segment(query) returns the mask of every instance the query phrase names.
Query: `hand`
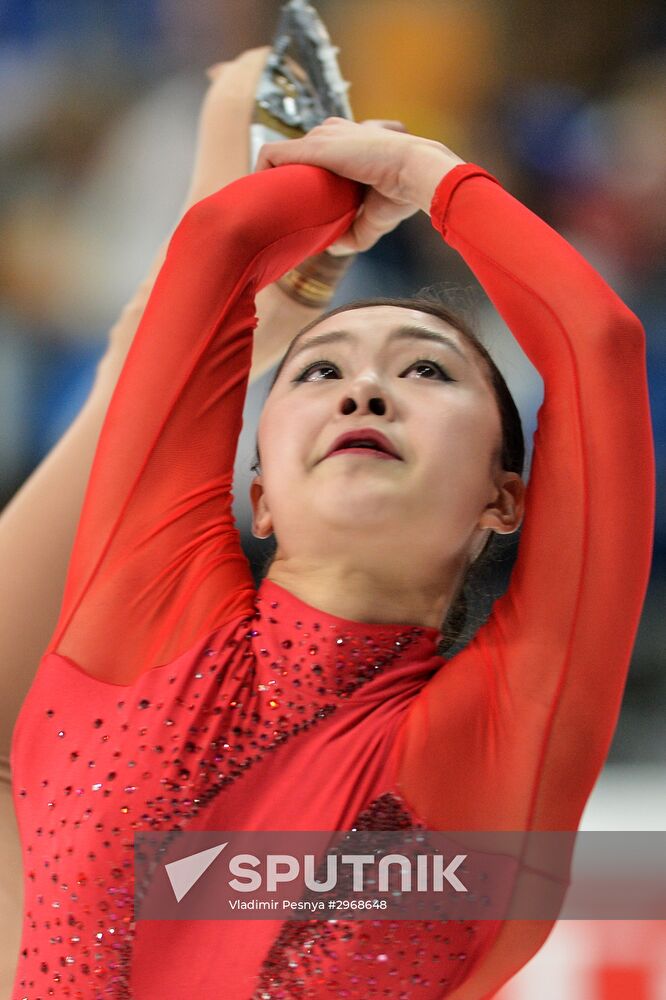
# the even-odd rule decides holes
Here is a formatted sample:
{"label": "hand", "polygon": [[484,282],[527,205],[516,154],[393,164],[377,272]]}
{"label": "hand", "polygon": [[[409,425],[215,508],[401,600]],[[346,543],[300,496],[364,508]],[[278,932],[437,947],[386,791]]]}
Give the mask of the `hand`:
{"label": "hand", "polygon": [[334,245],[333,251],[354,252],[368,249],[384,235],[421,208],[428,209],[430,202],[423,186],[424,180],[423,164],[430,163],[428,178],[432,177],[432,164],[439,180],[455,165],[464,162],[439,142],[408,134],[400,122],[370,120],[358,124],[333,116],[301,138],[265,144],[258,155],[257,170],[290,163],[306,163],[322,167],[366,185],[370,188],[352,226]]}
{"label": "hand", "polygon": [[207,68],[206,74],[210,82],[204,98],[199,118],[196,153],[192,177],[183,210],[247,173],[249,169],[249,128],[253,112],[256,88],[270,51],[270,45],[245,51],[231,61],[219,62]]}

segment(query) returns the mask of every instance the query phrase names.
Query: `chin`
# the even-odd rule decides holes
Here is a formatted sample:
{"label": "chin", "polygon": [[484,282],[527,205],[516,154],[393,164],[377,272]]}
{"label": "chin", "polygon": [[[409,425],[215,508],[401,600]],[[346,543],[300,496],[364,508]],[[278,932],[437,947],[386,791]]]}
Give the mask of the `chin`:
{"label": "chin", "polygon": [[380,526],[396,528],[404,521],[404,506],[395,495],[390,495],[386,489],[374,489],[366,487],[360,489],[348,488],[335,490],[328,496],[321,495],[325,491],[320,491],[313,508],[326,525],[351,528]]}

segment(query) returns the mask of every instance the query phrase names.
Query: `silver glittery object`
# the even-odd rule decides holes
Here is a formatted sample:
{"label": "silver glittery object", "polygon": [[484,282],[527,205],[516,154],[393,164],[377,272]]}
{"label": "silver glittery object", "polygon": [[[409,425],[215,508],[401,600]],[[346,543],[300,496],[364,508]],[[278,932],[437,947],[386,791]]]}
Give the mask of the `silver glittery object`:
{"label": "silver glittery object", "polygon": [[250,128],[250,169],[254,170],[260,148],[264,143],[299,137],[330,116],[354,119],[347,94],[350,84],[342,78],[337,61],[338,47],[333,46],[327,31],[314,7],[305,0],[289,0],[282,9],[273,44],[256,90],[253,118]]}

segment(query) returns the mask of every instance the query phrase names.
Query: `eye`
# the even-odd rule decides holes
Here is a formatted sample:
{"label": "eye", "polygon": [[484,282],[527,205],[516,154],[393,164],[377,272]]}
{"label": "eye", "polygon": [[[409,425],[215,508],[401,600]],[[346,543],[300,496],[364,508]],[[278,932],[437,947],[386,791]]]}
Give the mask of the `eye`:
{"label": "eye", "polygon": [[[436,372],[441,378],[447,381],[456,381],[450,377],[438,363],[428,359],[420,359],[412,364],[407,370],[408,372],[416,368],[424,369],[429,369]],[[428,376],[428,380],[431,380]]]}
{"label": "eye", "polygon": [[337,367],[324,360],[320,360],[310,364],[304,369],[300,373],[297,377],[291,381],[295,382],[316,381],[325,380],[321,378],[312,380],[306,377],[312,372],[319,370],[325,370],[337,372],[339,371]]}

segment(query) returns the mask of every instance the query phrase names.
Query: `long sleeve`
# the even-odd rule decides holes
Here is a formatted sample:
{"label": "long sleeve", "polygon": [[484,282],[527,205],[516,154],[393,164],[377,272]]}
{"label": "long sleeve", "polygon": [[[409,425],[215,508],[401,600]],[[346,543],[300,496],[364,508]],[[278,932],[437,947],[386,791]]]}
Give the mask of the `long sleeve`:
{"label": "long sleeve", "polygon": [[323,249],[350,226],[360,202],[360,186],[318,168],[291,164],[241,178],[189,208],[176,229],[112,399],[97,448],[68,571],[60,617],[46,652],[64,656],[85,672],[111,683],[129,683],[146,670],[174,660],[210,632],[253,606],[254,584],[232,516],[232,475],[251,361],[255,294],[305,258]]}
{"label": "long sleeve", "polygon": [[431,222],[467,262],[544,381],[518,556],[507,590],[468,646],[446,663],[416,699],[404,724],[398,757],[400,781],[408,799],[427,821],[442,829],[576,829],[583,808],[607,754],[618,713],[649,574],[654,513],[654,461],[646,377],[644,333],[638,320],[573,248],[479,168],[467,164],[451,171],[438,186],[432,203]]}

